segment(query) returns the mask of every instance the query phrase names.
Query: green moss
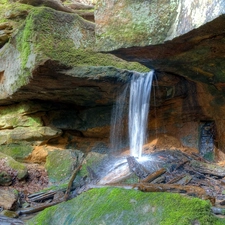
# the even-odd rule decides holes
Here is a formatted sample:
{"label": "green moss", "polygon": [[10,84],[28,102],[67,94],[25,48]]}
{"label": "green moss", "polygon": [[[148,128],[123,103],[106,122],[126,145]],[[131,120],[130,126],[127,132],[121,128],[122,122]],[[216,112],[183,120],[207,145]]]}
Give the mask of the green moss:
{"label": "green moss", "polygon": [[50,187],[44,189],[40,192],[38,193],[44,193],[52,190],[53,191],[57,190],[58,191],[65,191],[66,190],[68,186],[68,181],[67,183],[57,184],[59,185],[54,185]]}
{"label": "green moss", "polygon": [[22,161],[26,159],[29,155],[32,152],[33,148],[29,143],[25,143],[21,142],[22,143],[14,143],[6,145],[1,145],[0,148],[0,152],[1,152],[9,156],[10,156],[16,160]]}
{"label": "green moss", "polygon": [[[31,35],[36,36],[35,43],[36,51],[42,53],[42,58],[44,57],[50,58],[53,60],[59,61],[63,64],[69,66],[111,66],[122,69],[135,70],[141,72],[146,72],[150,70],[138,63],[129,63],[112,55],[99,53],[94,52],[93,47],[95,44],[95,36],[93,30],[85,29],[85,27],[90,25],[77,15],[73,15],[61,12],[57,12],[51,9],[42,7],[35,10],[31,13],[27,19],[26,25],[23,32],[20,36],[20,40],[21,44],[20,49],[24,49],[22,55],[23,61],[23,65],[27,65],[26,64],[30,49],[29,45],[32,40],[30,40]],[[59,17],[67,21],[69,21],[62,26],[62,21],[59,20]],[[75,33],[70,33],[73,26],[77,27]],[[37,35],[34,35],[35,31],[39,31]]]}
{"label": "green moss", "polygon": [[225,220],[220,220],[213,216],[210,209],[211,206],[209,202],[195,198],[190,198],[182,196],[178,194],[164,193],[145,193],[134,190],[128,190],[116,188],[103,188],[99,189],[94,189],[82,194],[76,198],[64,203],[52,207],[45,210],[29,221],[27,224],[57,225],[60,224],[68,225],[101,224],[106,224],[115,225],[120,224],[139,225],[146,224],[169,225],[175,224],[178,225],[191,225],[195,222],[201,225],[224,224]]}
{"label": "green moss", "polygon": [[77,179],[78,178],[83,177],[88,175],[88,172],[87,167],[91,167],[93,169],[94,167],[98,167],[98,165],[102,162],[105,157],[107,157],[106,155],[94,152],[90,152],[92,153],[89,153],[87,157],[85,159],[82,165],[82,169],[79,171]]}
{"label": "green moss", "polygon": [[3,5],[9,2],[7,1],[9,0],[0,0],[0,4]]}
{"label": "green moss", "polygon": [[7,185],[7,186],[11,184],[12,182],[12,178],[8,173],[4,171],[0,171],[0,185],[2,186]]}
{"label": "green moss", "polygon": [[22,69],[25,69],[29,55],[30,55],[31,49],[30,43],[33,31],[34,31],[32,17],[29,17],[29,15],[24,26],[23,30],[20,32],[18,34],[16,40],[17,38],[17,45],[19,52],[20,50],[21,56],[21,61]]}
{"label": "green moss", "polygon": [[50,151],[46,159],[46,162],[45,167],[48,173],[49,178],[50,182],[55,182],[62,183],[68,181],[76,165],[77,161],[76,162],[77,157],[75,152],[68,150],[55,150],[51,152]]}
{"label": "green moss", "polygon": [[7,166],[18,172],[17,177],[19,179],[24,179],[22,178],[26,177],[27,173],[27,169],[25,165],[16,161],[12,158],[0,152],[0,159],[6,159],[6,166]]}
{"label": "green moss", "polygon": [[[177,6],[177,3],[171,1],[161,5],[160,9],[156,14],[154,10],[158,7],[156,2],[140,1],[134,1],[128,0],[121,3],[114,3],[112,15],[116,14],[116,18],[115,16],[108,17],[103,14],[109,13],[109,8],[102,4],[97,2],[97,6],[100,12],[97,12],[97,17],[101,17],[107,21],[104,25],[104,29],[100,26],[98,27],[96,35],[99,49],[106,51],[117,49],[122,47],[139,46],[146,46],[146,45],[162,43],[164,42],[167,36],[172,23],[175,19],[177,14],[176,10]],[[155,19],[157,15],[157,20]]]}
{"label": "green moss", "polygon": [[[34,8],[35,7],[26,4],[22,4],[17,2],[13,2],[6,0],[0,0],[0,23],[3,22],[11,22],[13,25],[14,29],[20,26],[25,19],[30,10]],[[26,12],[28,13],[23,13]],[[6,15],[8,16],[5,16]]]}
{"label": "green moss", "polygon": [[32,107],[33,107],[32,103],[28,104],[28,103],[16,104],[10,106],[4,107],[0,107],[0,124],[2,128],[6,128],[25,127],[38,127],[43,125],[43,123],[40,116],[38,114],[32,113],[34,114],[29,114],[30,111],[32,111]]}

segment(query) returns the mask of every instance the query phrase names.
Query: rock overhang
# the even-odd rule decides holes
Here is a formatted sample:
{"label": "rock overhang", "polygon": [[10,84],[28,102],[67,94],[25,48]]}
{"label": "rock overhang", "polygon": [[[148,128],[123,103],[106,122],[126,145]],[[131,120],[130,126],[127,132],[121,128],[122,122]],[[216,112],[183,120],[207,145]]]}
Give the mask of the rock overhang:
{"label": "rock overhang", "polygon": [[81,106],[112,105],[115,100],[116,95],[121,86],[128,82],[135,70],[142,72],[149,70],[138,63],[129,63],[112,55],[99,53],[94,51],[95,36],[93,23],[86,21],[77,15],[57,11],[44,7],[34,8],[27,17],[24,23],[19,30],[0,51],[1,58],[0,67],[1,82],[0,87],[1,91],[0,100],[0,104],[10,104],[16,102],[35,99],[60,102],[65,103],[72,103]]}
{"label": "rock overhang", "polygon": [[204,25],[170,41],[166,41],[164,44],[152,45],[141,47],[137,46],[118,49],[109,52],[128,61],[136,61],[150,68],[153,68],[158,71],[171,73],[185,77],[196,82],[202,82],[211,85],[219,86],[225,81],[224,64],[223,65],[225,47],[224,43],[225,37],[225,13],[212,21],[207,23]]}

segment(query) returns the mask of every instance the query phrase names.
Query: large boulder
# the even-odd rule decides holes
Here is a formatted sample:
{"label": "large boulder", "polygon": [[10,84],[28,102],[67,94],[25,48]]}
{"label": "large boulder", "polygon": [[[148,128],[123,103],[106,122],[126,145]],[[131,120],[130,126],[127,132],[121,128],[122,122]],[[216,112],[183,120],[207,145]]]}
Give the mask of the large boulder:
{"label": "large boulder", "polygon": [[82,161],[83,153],[77,150],[62,150],[56,149],[53,151],[49,152],[48,157],[47,155],[45,167],[47,171],[50,183],[63,183],[68,182],[69,179],[76,167],[78,167]]}
{"label": "large boulder", "polygon": [[144,0],[131,1],[99,0],[97,3],[95,12],[96,30],[97,44],[101,50],[107,50],[107,51],[123,47],[140,46],[162,44],[166,41],[171,40],[201,26],[202,25],[216,18],[225,12],[225,4],[223,0],[219,0],[213,1],[209,0],[203,1],[197,0],[182,0],[170,1],[164,0],[142,1]]}
{"label": "large boulder", "polygon": [[8,104],[17,101],[32,99],[50,100],[53,101],[71,103],[84,106],[92,106],[111,103],[115,92],[117,91],[119,87],[130,79],[132,72],[124,69],[143,71],[148,71],[143,67],[138,64],[130,64],[111,55],[104,55],[100,53],[95,53],[93,50],[95,40],[93,23],[87,22],[77,15],[60,12],[47,8],[35,8],[28,16],[25,23],[16,35],[0,50],[1,60],[0,64],[1,80],[1,85],[0,104]]}
{"label": "large boulder", "polygon": [[5,171],[13,175],[13,178],[17,178],[19,180],[25,179],[28,175],[28,171],[26,166],[23,164],[16,161],[12,158],[11,157],[6,155],[2,153],[0,153],[0,157],[1,167],[0,166],[1,171]]}
{"label": "large boulder", "polygon": [[127,224],[134,225],[138,224],[142,225],[147,224],[197,224],[201,225],[212,224],[223,224],[224,222],[212,215],[210,208],[210,203],[196,198],[188,198],[177,194],[163,193],[145,193],[135,190],[128,190],[116,188],[101,188],[99,189],[93,189],[87,192],[83,193],[77,197],[71,200],[49,208],[40,213],[32,219],[27,222],[28,225],[34,225],[38,224],[47,225],[51,224],[58,225],[65,224],[63,225],[105,224],[116,225],[120,224],[122,225]]}

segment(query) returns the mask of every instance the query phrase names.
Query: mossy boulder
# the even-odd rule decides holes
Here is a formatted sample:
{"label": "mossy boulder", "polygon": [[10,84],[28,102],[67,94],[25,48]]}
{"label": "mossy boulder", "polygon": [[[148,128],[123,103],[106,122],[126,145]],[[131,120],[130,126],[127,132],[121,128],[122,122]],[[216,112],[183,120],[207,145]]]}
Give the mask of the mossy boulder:
{"label": "mossy boulder", "polygon": [[141,225],[147,224],[168,225],[174,224],[179,225],[199,224],[200,225],[215,225],[224,224],[224,219],[217,219],[212,213],[210,208],[211,206],[209,202],[195,198],[186,197],[178,194],[164,193],[145,193],[135,190],[128,190],[116,188],[103,188],[99,189],[93,189],[67,202],[46,209],[25,224],[30,225],[40,224],[45,225],[58,225],[65,224],[63,225],[105,224],[116,225],[120,224]]}
{"label": "mossy boulder", "polygon": [[83,156],[83,155],[84,154],[77,150],[57,150],[56,148],[56,150],[49,152],[48,157],[47,155],[45,167],[47,171],[50,183],[64,183],[69,180],[70,177],[72,173],[75,169],[80,163]]}
{"label": "mossy boulder", "polygon": [[0,145],[0,152],[1,152],[7,155],[12,157],[14,159],[20,161],[25,161],[32,152],[33,151],[33,147],[30,142],[25,142],[21,141],[20,143],[14,143],[2,145]]}
{"label": "mossy boulder", "polygon": [[44,7],[34,7],[26,18],[24,23],[18,31],[0,51],[1,60],[0,65],[2,80],[0,99],[0,103],[10,103],[14,101],[18,101],[30,99],[36,99],[75,103],[79,105],[103,104],[109,104],[109,99],[113,98],[118,88],[129,80],[134,70],[141,72],[145,72],[149,70],[138,63],[129,63],[112,55],[99,53],[95,53],[95,41],[94,24],[83,19],[79,15],[56,11],[50,8]]}
{"label": "mossy boulder", "polygon": [[0,152],[0,159],[2,163],[3,161],[4,165],[1,165],[7,169],[15,171],[17,174],[16,178],[17,177],[20,180],[24,179],[28,174],[28,171],[25,165],[16,161],[11,157],[4,154]]}

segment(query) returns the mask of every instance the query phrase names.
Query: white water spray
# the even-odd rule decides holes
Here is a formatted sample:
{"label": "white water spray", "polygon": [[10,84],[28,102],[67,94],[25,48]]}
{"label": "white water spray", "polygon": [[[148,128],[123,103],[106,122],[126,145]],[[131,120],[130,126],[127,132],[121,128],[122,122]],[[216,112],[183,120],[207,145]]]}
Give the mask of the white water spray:
{"label": "white water spray", "polygon": [[129,112],[129,139],[131,155],[140,158],[142,154],[142,148],[146,140],[147,123],[148,117],[148,113],[149,109],[150,101],[151,90],[154,71],[150,71],[148,74],[138,75],[137,74],[133,75],[130,88]]}

